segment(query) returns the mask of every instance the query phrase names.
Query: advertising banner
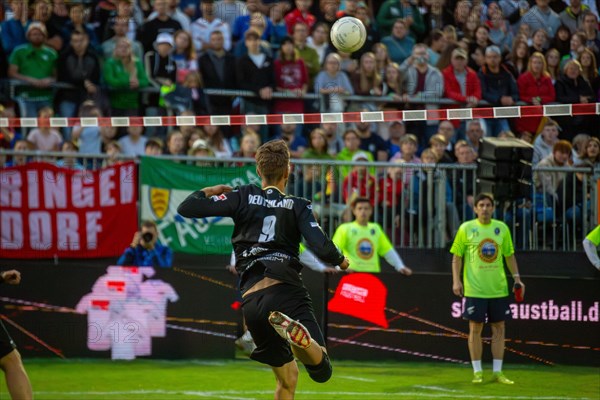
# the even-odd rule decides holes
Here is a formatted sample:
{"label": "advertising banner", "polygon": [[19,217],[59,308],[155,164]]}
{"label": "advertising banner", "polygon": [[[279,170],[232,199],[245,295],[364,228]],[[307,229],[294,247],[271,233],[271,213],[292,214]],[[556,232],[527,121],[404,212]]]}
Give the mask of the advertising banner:
{"label": "advertising banner", "polygon": [[233,229],[233,221],[229,218],[220,218],[185,219],[177,214],[177,207],[191,193],[202,188],[219,184],[226,184],[233,187],[252,183],[259,184],[260,180],[254,166],[201,166],[187,165],[168,160],[162,160],[150,157],[142,157],[140,170],[141,190],[140,202],[141,206],[141,220],[154,220],[158,226],[160,242],[171,248],[175,252],[181,252],[199,254],[231,254],[231,236]]}
{"label": "advertising banner", "polygon": [[132,161],[94,171],[63,168],[47,163],[35,162],[22,166],[0,169],[0,253],[2,258],[89,258],[118,256],[128,246],[137,227],[137,191],[136,168]]}

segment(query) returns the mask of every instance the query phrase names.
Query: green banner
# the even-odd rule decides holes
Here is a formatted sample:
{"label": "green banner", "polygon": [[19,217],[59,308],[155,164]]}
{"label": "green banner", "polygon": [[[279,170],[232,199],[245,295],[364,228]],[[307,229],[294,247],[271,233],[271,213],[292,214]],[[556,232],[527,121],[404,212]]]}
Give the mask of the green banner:
{"label": "green banner", "polygon": [[239,166],[196,166],[168,160],[163,160],[151,157],[142,157],[140,169],[140,203],[142,220],[154,220],[158,226],[160,241],[174,251],[198,254],[231,254],[231,236],[233,229],[233,221],[229,218],[216,217],[196,219],[186,219],[177,214],[177,207],[190,193],[208,186],[220,184],[226,184],[233,187],[252,183],[259,185],[261,180],[256,173],[255,165]]}

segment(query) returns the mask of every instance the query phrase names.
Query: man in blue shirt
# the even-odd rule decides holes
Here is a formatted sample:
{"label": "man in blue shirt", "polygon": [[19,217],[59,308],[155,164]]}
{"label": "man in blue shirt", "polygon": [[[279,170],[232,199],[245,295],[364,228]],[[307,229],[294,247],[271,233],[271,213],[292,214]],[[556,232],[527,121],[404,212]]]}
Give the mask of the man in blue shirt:
{"label": "man in blue shirt", "polygon": [[131,245],[126,249],[117,262],[117,265],[134,266],[171,267],[172,261],[172,252],[170,248],[157,242],[158,238],[158,232],[156,224],[152,221],[144,221],[141,226],[141,229],[135,233]]}

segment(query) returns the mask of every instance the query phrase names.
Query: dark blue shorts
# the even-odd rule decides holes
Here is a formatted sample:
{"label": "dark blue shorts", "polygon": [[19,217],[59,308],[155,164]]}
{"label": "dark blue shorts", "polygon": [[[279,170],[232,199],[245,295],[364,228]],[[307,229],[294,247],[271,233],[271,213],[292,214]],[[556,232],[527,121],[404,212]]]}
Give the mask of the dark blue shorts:
{"label": "dark blue shorts", "polygon": [[493,298],[489,299],[485,298],[476,298],[466,297],[462,315],[464,319],[477,322],[490,323],[504,321],[512,319],[512,313],[510,309],[510,300],[508,296],[501,298]]}
{"label": "dark blue shorts", "polygon": [[243,312],[247,326],[254,340],[257,347],[252,353],[250,357],[259,362],[275,367],[279,367],[293,360],[294,356],[288,342],[282,338],[278,334],[268,321],[268,317],[271,311],[279,311],[303,324],[308,330],[314,340],[322,346],[325,346],[323,335],[315,317],[310,297],[305,287],[299,287],[284,283],[280,283],[259,291],[250,294],[243,299]]}

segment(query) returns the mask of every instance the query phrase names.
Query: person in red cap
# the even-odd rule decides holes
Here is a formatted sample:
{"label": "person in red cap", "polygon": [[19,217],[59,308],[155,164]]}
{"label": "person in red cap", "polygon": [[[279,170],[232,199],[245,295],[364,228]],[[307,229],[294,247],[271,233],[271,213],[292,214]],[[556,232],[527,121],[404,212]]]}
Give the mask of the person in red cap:
{"label": "person in red cap", "polygon": [[309,375],[316,382],[327,382],[332,374],[332,368],[326,351],[324,338],[314,315],[311,301],[300,274],[302,266],[299,260],[299,249],[301,238],[305,237],[308,247],[325,263],[347,269],[350,263],[323,231],[314,217],[311,203],[305,199],[284,194],[290,171],[290,152],[284,140],[272,140],[259,147],[256,156],[257,172],[262,180],[261,188],[253,184],[232,188],[226,185],[208,187],[193,193],[180,204],[177,211],[182,217],[199,218],[214,216],[232,217],[235,223],[232,239],[236,260],[236,269],[240,276],[239,283],[243,299],[242,308],[247,327],[255,341],[257,348],[249,355],[252,359],[271,366],[277,381],[275,399],[293,399],[298,379],[298,367],[294,357],[304,364]]}

